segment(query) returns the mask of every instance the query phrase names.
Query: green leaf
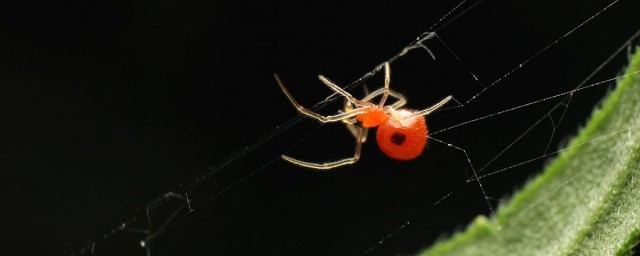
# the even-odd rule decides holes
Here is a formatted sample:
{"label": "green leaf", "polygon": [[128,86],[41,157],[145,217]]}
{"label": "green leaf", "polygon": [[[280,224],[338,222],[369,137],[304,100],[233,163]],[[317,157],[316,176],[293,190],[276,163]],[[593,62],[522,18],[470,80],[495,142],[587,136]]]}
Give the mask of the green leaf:
{"label": "green leaf", "polygon": [[421,256],[450,255],[604,255],[630,255],[632,247],[640,241],[640,134],[640,73],[640,48],[637,48],[625,76],[617,81],[617,86],[600,107],[595,109],[590,120],[568,146],[546,169],[543,173],[529,183],[506,204],[501,206],[491,220],[479,215],[464,231],[421,252]]}

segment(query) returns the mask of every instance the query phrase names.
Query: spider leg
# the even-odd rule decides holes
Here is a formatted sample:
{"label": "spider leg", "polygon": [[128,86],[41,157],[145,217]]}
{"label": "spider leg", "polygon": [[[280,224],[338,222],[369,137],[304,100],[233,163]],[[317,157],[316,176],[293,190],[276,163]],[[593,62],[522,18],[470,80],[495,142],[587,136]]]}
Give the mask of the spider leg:
{"label": "spider leg", "polygon": [[384,83],[383,94],[381,99],[379,103],[379,107],[383,107],[388,97],[389,92],[390,80],[390,66],[388,62],[385,62],[385,76]]}
{"label": "spider leg", "polygon": [[411,50],[421,47],[421,48],[425,49],[434,60],[437,58],[435,56],[430,49],[423,44],[424,41],[431,39],[437,36],[435,32],[426,32],[424,37],[423,37],[418,41],[409,46],[404,48],[398,55],[398,56],[402,56],[404,55]]}
{"label": "spider leg", "polygon": [[366,83],[363,83],[362,88],[363,86],[364,95],[369,95],[370,93],[368,86]]}
{"label": "spider leg", "polygon": [[293,164],[309,168],[321,170],[326,170],[335,168],[340,166],[353,164],[357,162],[360,158],[362,146],[363,143],[366,139],[368,129],[361,127],[357,130],[356,141],[355,152],[353,157],[330,162],[320,163],[315,163],[299,160],[283,155],[282,156],[283,159]]}
{"label": "spider leg", "polygon": [[281,89],[290,101],[299,112],[303,114],[318,120],[319,121],[324,123],[329,122],[334,122],[344,120],[365,112],[368,107],[363,107],[357,108],[341,113],[335,115],[325,116],[319,114],[307,109],[298,103],[288,90],[286,88],[278,76],[274,74],[276,80]]}
{"label": "spider leg", "polygon": [[[397,99],[398,100],[391,105],[392,106],[397,109],[405,105],[406,105],[407,101],[406,97],[402,94],[390,89],[387,94]],[[370,101],[374,98],[384,93],[385,92],[385,88],[381,88],[369,94],[364,98],[361,101],[369,102]]]}
{"label": "spider leg", "polygon": [[[359,127],[357,127],[352,123],[347,123],[346,126],[347,128],[354,137],[357,141],[358,139],[358,133]],[[362,143],[365,143],[367,138],[368,137],[364,136],[360,138]],[[368,128],[364,128],[364,133],[367,134],[368,132]]]}
{"label": "spider leg", "polygon": [[402,121],[406,120],[420,116],[428,115],[438,109],[445,105],[448,101],[452,99],[452,96],[447,96],[447,97],[430,107],[426,109],[412,114],[404,117],[401,117],[394,106],[385,106],[385,110],[403,126],[404,126],[404,122]]}
{"label": "spider leg", "polygon": [[[363,82],[362,85],[364,93],[364,95],[369,95],[369,89],[366,83]],[[335,95],[340,94],[337,92],[335,92],[326,97],[324,101],[327,101],[334,97]],[[345,101],[349,101],[347,100],[345,99]],[[359,101],[364,101],[362,100],[361,100]]]}
{"label": "spider leg", "polygon": [[[355,117],[350,118],[342,120],[345,124],[345,126],[355,138],[356,139],[358,139],[357,132],[358,134],[358,130],[355,125],[358,121]],[[340,110],[337,112],[342,113],[345,111],[348,111],[353,109],[352,105],[349,101],[345,100],[345,102],[344,111]],[[367,132],[368,128],[365,128],[365,133]]]}
{"label": "spider leg", "polygon": [[385,106],[385,110],[404,127],[405,126],[403,120],[404,122],[405,118],[402,118],[397,111],[393,106]]}
{"label": "spider leg", "polygon": [[321,75],[317,76],[321,82],[322,82],[337,93],[341,95],[351,102],[352,103],[356,105],[362,105],[362,102],[354,97],[349,93],[333,82],[327,78]]}
{"label": "spider leg", "polygon": [[349,118],[347,119],[343,119],[342,122],[345,122],[343,123],[353,125],[356,124],[358,122],[356,118]]}
{"label": "spider leg", "polygon": [[414,118],[420,116],[425,116],[430,114],[443,106],[454,97],[450,96],[448,96],[444,98],[444,99],[428,108],[418,112],[416,112],[408,116],[404,117],[406,119]]}

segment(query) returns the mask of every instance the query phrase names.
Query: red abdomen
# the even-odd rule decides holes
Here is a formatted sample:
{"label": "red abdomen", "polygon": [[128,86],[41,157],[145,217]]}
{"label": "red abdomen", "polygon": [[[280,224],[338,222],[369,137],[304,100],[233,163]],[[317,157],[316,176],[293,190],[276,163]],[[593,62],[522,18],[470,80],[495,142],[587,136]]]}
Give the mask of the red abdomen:
{"label": "red abdomen", "polygon": [[[422,116],[403,121],[403,126],[394,118],[390,118],[385,122],[379,125],[376,137],[379,147],[385,154],[394,159],[401,160],[410,160],[419,156],[426,147],[428,133],[425,118]],[[411,111],[402,109],[397,112],[402,116],[407,116],[411,114]]]}

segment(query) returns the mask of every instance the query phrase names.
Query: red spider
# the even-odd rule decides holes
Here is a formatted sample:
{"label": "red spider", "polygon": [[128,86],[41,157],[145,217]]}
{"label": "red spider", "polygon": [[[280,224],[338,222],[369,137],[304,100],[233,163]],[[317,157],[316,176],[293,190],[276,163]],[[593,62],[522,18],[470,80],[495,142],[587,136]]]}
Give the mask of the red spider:
{"label": "red spider", "polygon": [[[417,111],[401,108],[407,102],[404,95],[389,89],[390,79],[390,65],[385,62],[385,76],[384,87],[369,94],[361,100],[356,99],[350,94],[320,74],[319,79],[331,89],[346,98],[345,110],[335,115],[323,116],[305,108],[297,102],[286,88],[278,76],[274,74],[279,86],[297,110],[301,113],[322,122],[332,122],[343,121],[356,139],[355,153],[353,157],[325,163],[315,163],[298,160],[282,154],[282,158],[294,164],[310,168],[324,170],[355,163],[360,159],[362,145],[366,140],[369,128],[378,127],[376,139],[381,150],[390,157],[399,160],[410,160],[419,156],[423,151],[428,139],[428,132],[425,117],[446,104],[453,96],[448,96],[427,109]],[[395,103],[388,105],[384,105],[389,95],[397,99]],[[381,94],[381,101],[376,105],[370,101]]]}

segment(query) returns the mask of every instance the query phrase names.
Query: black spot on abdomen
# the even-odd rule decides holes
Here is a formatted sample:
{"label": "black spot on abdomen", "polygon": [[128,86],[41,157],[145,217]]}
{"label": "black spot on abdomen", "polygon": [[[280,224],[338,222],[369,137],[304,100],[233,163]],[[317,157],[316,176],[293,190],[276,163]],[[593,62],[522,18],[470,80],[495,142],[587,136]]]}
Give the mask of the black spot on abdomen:
{"label": "black spot on abdomen", "polygon": [[397,133],[393,133],[391,137],[391,142],[394,144],[399,146],[403,144],[406,140],[406,136],[405,134],[396,132]]}

